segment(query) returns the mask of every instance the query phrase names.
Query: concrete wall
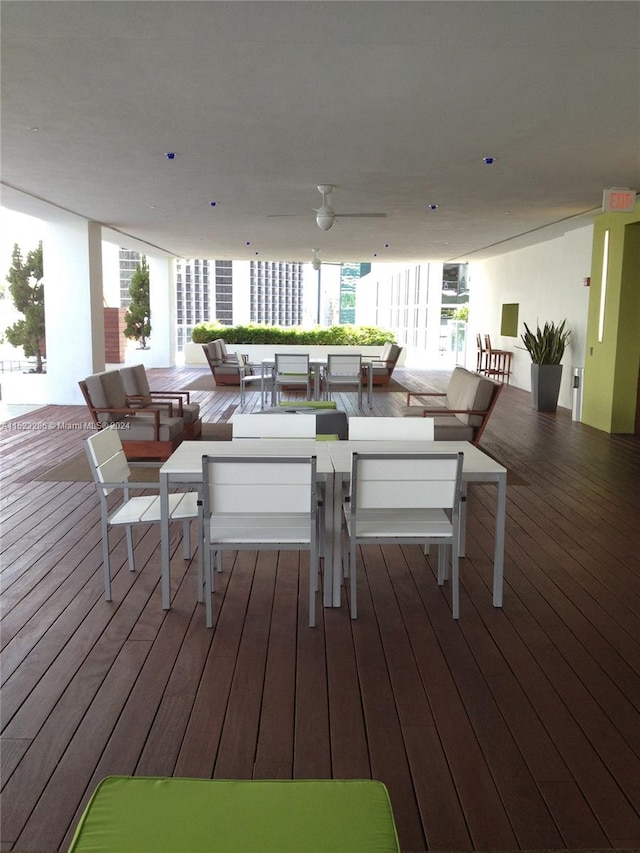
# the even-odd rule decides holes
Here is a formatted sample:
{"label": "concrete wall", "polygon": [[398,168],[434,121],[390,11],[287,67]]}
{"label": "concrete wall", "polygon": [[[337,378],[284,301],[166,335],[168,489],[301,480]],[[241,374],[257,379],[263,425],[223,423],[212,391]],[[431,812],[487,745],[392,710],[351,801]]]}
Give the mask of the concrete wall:
{"label": "concrete wall", "polygon": [[[475,370],[475,333],[490,334],[493,348],[509,350],[513,353],[511,384],[530,392],[530,358],[520,338],[526,323],[532,330],[548,321],[559,322],[565,319],[572,336],[563,360],[564,369],[558,405],[570,408],[572,396],[572,367],[584,367],[587,333],[589,288],[584,285],[584,279],[590,276],[593,235],[593,226],[587,226],[566,233],[560,237],[485,260],[470,263],[470,293],[468,367]],[[518,304],[518,337],[501,336],[502,305]]]}

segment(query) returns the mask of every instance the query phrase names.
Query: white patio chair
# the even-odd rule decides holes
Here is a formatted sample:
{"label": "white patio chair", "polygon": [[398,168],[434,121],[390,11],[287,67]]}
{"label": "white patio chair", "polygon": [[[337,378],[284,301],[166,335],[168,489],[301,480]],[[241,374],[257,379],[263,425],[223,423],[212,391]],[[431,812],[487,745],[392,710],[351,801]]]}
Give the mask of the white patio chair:
{"label": "white patio chair", "polygon": [[[85,448],[100,500],[103,553],[103,565],[105,596],[107,601],[112,601],[109,543],[109,531],[111,527],[125,526],[129,571],[135,570],[132,530],[132,525],[160,523],[160,495],[131,496],[131,490],[150,490],[160,486],[154,483],[142,482],[136,483],[129,480],[131,473],[117,429],[103,428],[86,439]],[[197,492],[169,494],[169,519],[183,521],[183,559],[191,558],[189,521],[198,518]],[[117,490],[122,490],[122,499],[115,507],[109,508],[108,495]]]}
{"label": "white patio chair", "polygon": [[315,595],[318,588],[318,502],[316,472],[316,457],[257,456],[219,457],[203,455],[203,478],[202,525],[203,529],[206,620],[207,627],[212,627],[213,622],[211,594],[214,588],[214,554],[217,571],[221,571],[221,557],[224,550],[286,550],[309,551],[309,626],[315,626]]}
{"label": "white patio chair", "polygon": [[349,417],[349,440],[415,440],[434,441],[434,422],[432,418],[408,419],[397,417]]}
{"label": "white patio chair", "polygon": [[331,389],[342,389],[352,387],[358,388],[358,407],[362,409],[362,386],[363,382],[362,369],[362,358],[360,354],[329,354],[327,358],[327,364],[323,372],[323,388],[327,400],[331,399]]}
{"label": "white patio chair", "polygon": [[442,585],[447,577],[447,556],[450,547],[452,570],[452,618],[459,619],[459,514],[463,453],[369,454],[353,452],[350,493],[343,505],[343,537],[348,553],[351,617],[357,619],[357,586],[356,565],[357,546],[363,544],[412,543],[422,545],[426,542],[439,545],[438,564],[438,583]]}
{"label": "white patio chair", "polygon": [[238,352],[236,355],[240,377],[240,405],[242,409],[245,404],[247,387],[252,386],[259,386],[261,393],[261,409],[265,409],[265,396],[267,392],[271,392],[273,387],[273,378],[272,369],[266,365],[249,364],[248,357],[244,354]]}
{"label": "white patio chair", "polygon": [[279,401],[280,393],[284,389],[305,390],[307,401],[311,396],[311,373],[308,354],[275,353],[274,380],[274,390],[272,395],[276,398],[273,402],[277,405]]}
{"label": "white patio chair", "polygon": [[234,439],[241,438],[303,438],[316,439],[316,417],[294,413],[234,413],[230,419],[232,426]]}

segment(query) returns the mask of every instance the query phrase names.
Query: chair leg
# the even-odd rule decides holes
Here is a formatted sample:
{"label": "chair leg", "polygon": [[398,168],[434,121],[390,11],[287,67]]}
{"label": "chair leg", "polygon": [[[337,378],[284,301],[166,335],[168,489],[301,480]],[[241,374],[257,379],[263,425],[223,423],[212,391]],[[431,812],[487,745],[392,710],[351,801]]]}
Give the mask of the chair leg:
{"label": "chair leg", "polygon": [[310,561],[309,570],[310,575],[309,582],[309,627],[315,627],[316,621],[316,594],[318,587],[318,552],[317,545],[315,542],[310,549],[309,560]]}
{"label": "chair leg", "polygon": [[183,520],[183,556],[184,560],[189,560],[191,557],[190,520]]}
{"label": "chair leg", "polygon": [[446,545],[440,544],[438,547],[438,584],[443,585],[448,575],[448,549]]}
{"label": "chair leg", "polygon": [[110,561],[108,531],[109,530],[107,521],[103,514],[102,521],[103,558],[103,571],[105,598],[108,602],[112,600],[111,584]]}
{"label": "chair leg", "polygon": [[452,615],[454,619],[459,619],[459,563],[457,550],[455,544],[452,547]]}
{"label": "chair leg", "polygon": [[356,557],[357,545],[352,537],[350,552],[350,583],[351,613],[351,619],[357,619],[357,607],[356,592],[357,588],[356,583]]}
{"label": "chair leg", "polygon": [[126,527],[126,537],[129,569],[132,573],[135,569],[133,546],[133,542],[132,527],[128,524]]}
{"label": "chair leg", "polygon": [[212,554],[210,548],[207,547],[204,561],[204,592],[206,628],[213,628],[212,599],[213,587]]}

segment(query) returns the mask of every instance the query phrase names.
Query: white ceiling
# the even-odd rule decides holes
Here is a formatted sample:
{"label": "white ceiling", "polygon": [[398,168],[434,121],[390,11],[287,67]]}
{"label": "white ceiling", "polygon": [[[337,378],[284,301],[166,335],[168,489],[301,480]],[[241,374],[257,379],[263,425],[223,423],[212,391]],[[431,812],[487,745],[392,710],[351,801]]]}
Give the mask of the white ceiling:
{"label": "white ceiling", "polygon": [[[561,230],[584,223],[584,214],[600,207],[604,187],[640,187],[640,4],[636,2],[529,2],[350,0],[105,2],[101,0],[3,0],[2,14],[2,204],[38,215],[39,199],[179,256],[309,261],[316,246],[326,261],[475,259],[498,253],[504,241],[521,234],[523,243],[536,241],[555,222]],[[335,184],[335,212],[387,212],[387,219],[339,219],[328,233],[316,227],[313,209],[320,205],[317,183]],[[484,156],[496,157],[493,166],[484,165]]]}

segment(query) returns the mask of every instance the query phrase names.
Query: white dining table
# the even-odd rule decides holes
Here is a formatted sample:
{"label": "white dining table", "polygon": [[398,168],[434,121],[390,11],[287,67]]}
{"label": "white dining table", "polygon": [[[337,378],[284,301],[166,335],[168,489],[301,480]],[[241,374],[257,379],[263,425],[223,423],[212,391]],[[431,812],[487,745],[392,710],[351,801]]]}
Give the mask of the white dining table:
{"label": "white dining table", "polygon": [[[493,589],[493,606],[502,608],[503,594],[505,526],[506,522],[506,503],[507,469],[471,443],[459,441],[383,440],[348,440],[328,443],[328,449],[333,462],[335,475],[334,492],[336,499],[333,506],[334,516],[333,529],[339,531],[341,523],[341,505],[342,483],[350,479],[352,452],[374,453],[463,452],[462,486],[465,499],[468,483],[496,483]],[[340,537],[336,536],[334,542],[333,605],[340,606],[342,577],[341,566],[341,548]],[[465,556],[466,500],[461,505],[460,529],[461,533],[460,556]]]}
{"label": "white dining table", "polygon": [[[168,497],[170,488],[182,484],[197,488],[202,482],[202,456],[207,455],[230,456],[317,456],[317,472],[325,484],[325,533],[323,602],[326,607],[341,607],[342,569],[341,526],[343,484],[350,478],[353,451],[369,453],[463,452],[463,489],[465,493],[468,483],[496,483],[493,595],[493,606],[502,607],[503,592],[507,470],[481,450],[468,442],[452,441],[391,441],[373,440],[351,441],[316,441],[312,439],[255,439],[245,438],[228,441],[184,441],[160,468],[162,607],[169,610],[171,604]],[[464,501],[461,508],[461,531],[460,556],[465,554],[464,538],[466,506]],[[197,558],[202,561],[202,547]]]}
{"label": "white dining table", "polygon": [[[317,475],[325,483],[326,523],[325,542],[332,543],[336,537],[332,526],[334,514],[328,510],[334,506],[334,466],[327,446],[335,442],[317,441],[313,439],[296,439],[240,438],[229,441],[183,441],[159,470],[161,510],[161,554],[162,608],[168,610],[171,605],[171,589],[169,544],[168,497],[170,488],[179,485],[188,485],[197,489],[202,482],[202,459],[203,455],[222,456],[317,456],[316,468]],[[324,602],[327,607],[332,605],[333,551],[331,547],[326,548],[324,568],[325,574]],[[202,562],[202,548],[199,547],[198,560]]]}

